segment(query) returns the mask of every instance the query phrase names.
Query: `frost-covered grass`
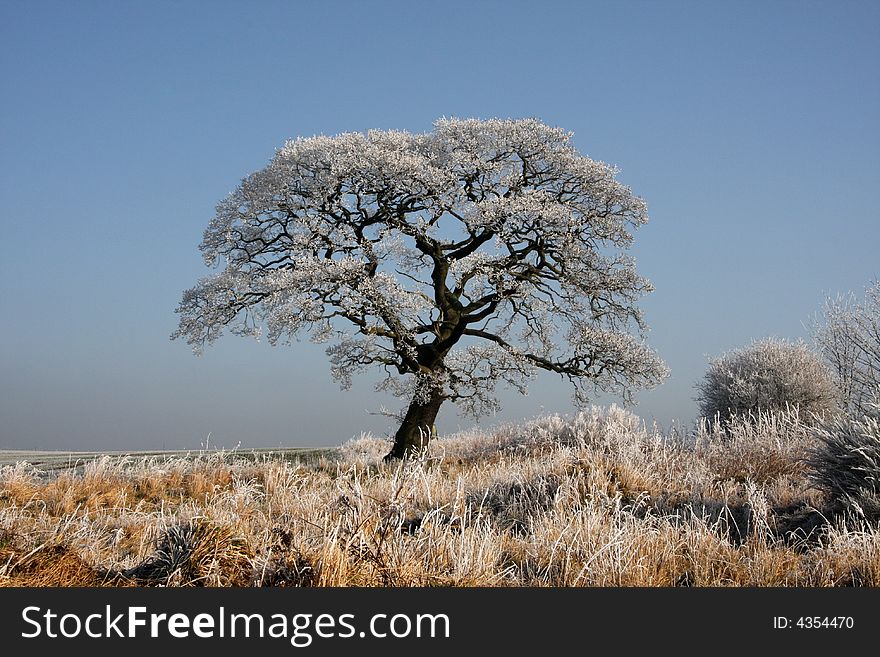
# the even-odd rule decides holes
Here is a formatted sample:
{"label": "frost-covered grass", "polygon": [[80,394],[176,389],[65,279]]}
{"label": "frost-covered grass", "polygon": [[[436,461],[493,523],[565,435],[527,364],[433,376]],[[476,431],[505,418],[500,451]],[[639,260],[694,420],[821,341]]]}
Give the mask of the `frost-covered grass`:
{"label": "frost-covered grass", "polygon": [[705,423],[689,433],[668,434],[647,426],[630,412],[613,407],[589,410],[573,418],[545,417],[525,425],[439,437],[422,458],[404,463],[382,464],[389,442],[366,435],[341,446],[338,458],[325,457],[306,463],[267,456],[255,459],[232,452],[173,457],[102,458],[73,471],[48,474],[25,463],[0,467],[0,585],[419,586],[795,586],[877,585],[880,580],[880,529],[870,524],[852,525],[827,514],[824,493],[811,487],[805,459],[817,446],[812,431],[793,413],[772,413],[719,426]]}

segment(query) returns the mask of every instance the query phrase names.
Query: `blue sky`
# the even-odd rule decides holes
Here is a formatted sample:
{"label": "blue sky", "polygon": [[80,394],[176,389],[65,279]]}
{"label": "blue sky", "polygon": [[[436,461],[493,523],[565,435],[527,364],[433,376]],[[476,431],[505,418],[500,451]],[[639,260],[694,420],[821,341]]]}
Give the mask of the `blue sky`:
{"label": "blue sky", "polygon": [[[363,431],[390,433],[390,420],[368,413],[399,402],[374,393],[368,377],[344,392],[331,380],[323,348],[304,342],[288,349],[228,336],[197,359],[183,342],[169,341],[181,292],[207,273],[196,247],[216,205],[246,175],[265,165],[286,138],[377,128],[428,131],[436,117],[535,117],[572,131],[580,152],[619,166],[621,179],[648,202],[651,222],[637,232],[632,254],[657,290],[641,303],[652,329],[649,339],[673,372],[664,386],[640,395],[636,411],[649,421],[690,423],[696,415],[693,385],[705,370],[707,357],[770,335],[796,340],[827,294],[860,290],[880,273],[880,220],[875,199],[880,180],[880,3],[872,2],[391,2],[41,2],[0,0],[0,198],[0,448],[83,449],[193,448],[202,445],[264,447],[338,444]],[[539,378],[525,399],[511,392],[502,414],[483,420],[485,427],[549,412],[572,413],[569,388],[549,375]],[[445,407],[439,419],[441,433],[473,425]]]}

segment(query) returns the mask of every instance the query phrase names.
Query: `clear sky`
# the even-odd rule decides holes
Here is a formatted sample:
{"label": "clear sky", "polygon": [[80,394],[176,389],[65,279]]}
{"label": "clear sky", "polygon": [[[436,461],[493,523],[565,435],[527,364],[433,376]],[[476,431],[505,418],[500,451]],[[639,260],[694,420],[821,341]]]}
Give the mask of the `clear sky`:
{"label": "clear sky", "polygon": [[[696,415],[693,387],[711,356],[768,335],[797,339],[827,294],[860,290],[880,273],[880,77],[880,2],[640,2],[316,1],[286,2],[56,2],[0,0],[0,448],[108,450],[225,446],[258,447],[336,445],[367,430],[381,435],[396,428],[372,411],[399,403],[374,393],[368,377],[344,392],[332,381],[323,348],[307,343],[278,348],[228,335],[198,359],[183,341],[169,341],[181,292],[208,272],[196,247],[217,203],[248,174],[265,165],[287,138],[380,128],[428,131],[437,117],[535,117],[573,132],[579,151],[620,167],[620,179],[647,201],[652,221],[637,232],[632,254],[657,290],[641,303],[652,329],[649,338],[673,373],[664,385],[640,396],[635,411],[649,421],[690,423]],[[549,375],[538,379],[527,398],[510,393],[503,413],[483,420],[484,427],[550,412],[572,413],[570,389]],[[473,425],[446,407],[438,420],[441,433]]]}

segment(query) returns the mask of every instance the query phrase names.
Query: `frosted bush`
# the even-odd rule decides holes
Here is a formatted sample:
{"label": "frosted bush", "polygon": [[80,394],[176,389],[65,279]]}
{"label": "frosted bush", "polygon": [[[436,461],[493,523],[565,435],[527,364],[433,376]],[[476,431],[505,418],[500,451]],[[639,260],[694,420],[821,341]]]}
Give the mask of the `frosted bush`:
{"label": "frosted bush", "polygon": [[815,433],[821,445],[814,451],[808,461],[811,470],[810,477],[814,485],[826,494],[832,511],[844,511],[870,521],[880,520],[880,405],[874,404],[861,416],[838,416],[820,424]]}
{"label": "frosted bush", "polygon": [[711,361],[704,377],[697,385],[698,393],[697,399],[703,417],[727,421],[733,416],[753,415],[765,411],[785,410],[797,407],[802,419],[809,420],[814,415],[821,416],[837,409],[838,394],[830,371],[820,358],[802,342],[791,343],[783,340],[771,338],[754,342],[747,347],[729,352]]}

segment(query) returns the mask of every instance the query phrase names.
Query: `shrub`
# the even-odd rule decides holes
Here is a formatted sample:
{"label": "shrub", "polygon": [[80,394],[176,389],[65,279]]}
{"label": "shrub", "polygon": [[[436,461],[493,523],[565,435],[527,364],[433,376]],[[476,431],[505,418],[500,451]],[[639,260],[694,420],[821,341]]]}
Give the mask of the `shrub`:
{"label": "shrub", "polygon": [[814,430],[820,444],[811,454],[807,461],[811,482],[827,496],[830,512],[848,512],[869,521],[880,521],[880,405],[874,403],[863,416],[837,416],[821,423]]}
{"label": "shrub", "polygon": [[809,419],[813,414],[822,415],[837,408],[838,394],[834,385],[831,372],[818,356],[802,342],[793,343],[771,338],[755,342],[745,348],[729,352],[711,361],[703,380],[697,384],[700,411],[704,417],[713,418],[717,416],[724,422],[735,416],[753,415],[761,412],[782,410],[797,407],[802,418]]}

